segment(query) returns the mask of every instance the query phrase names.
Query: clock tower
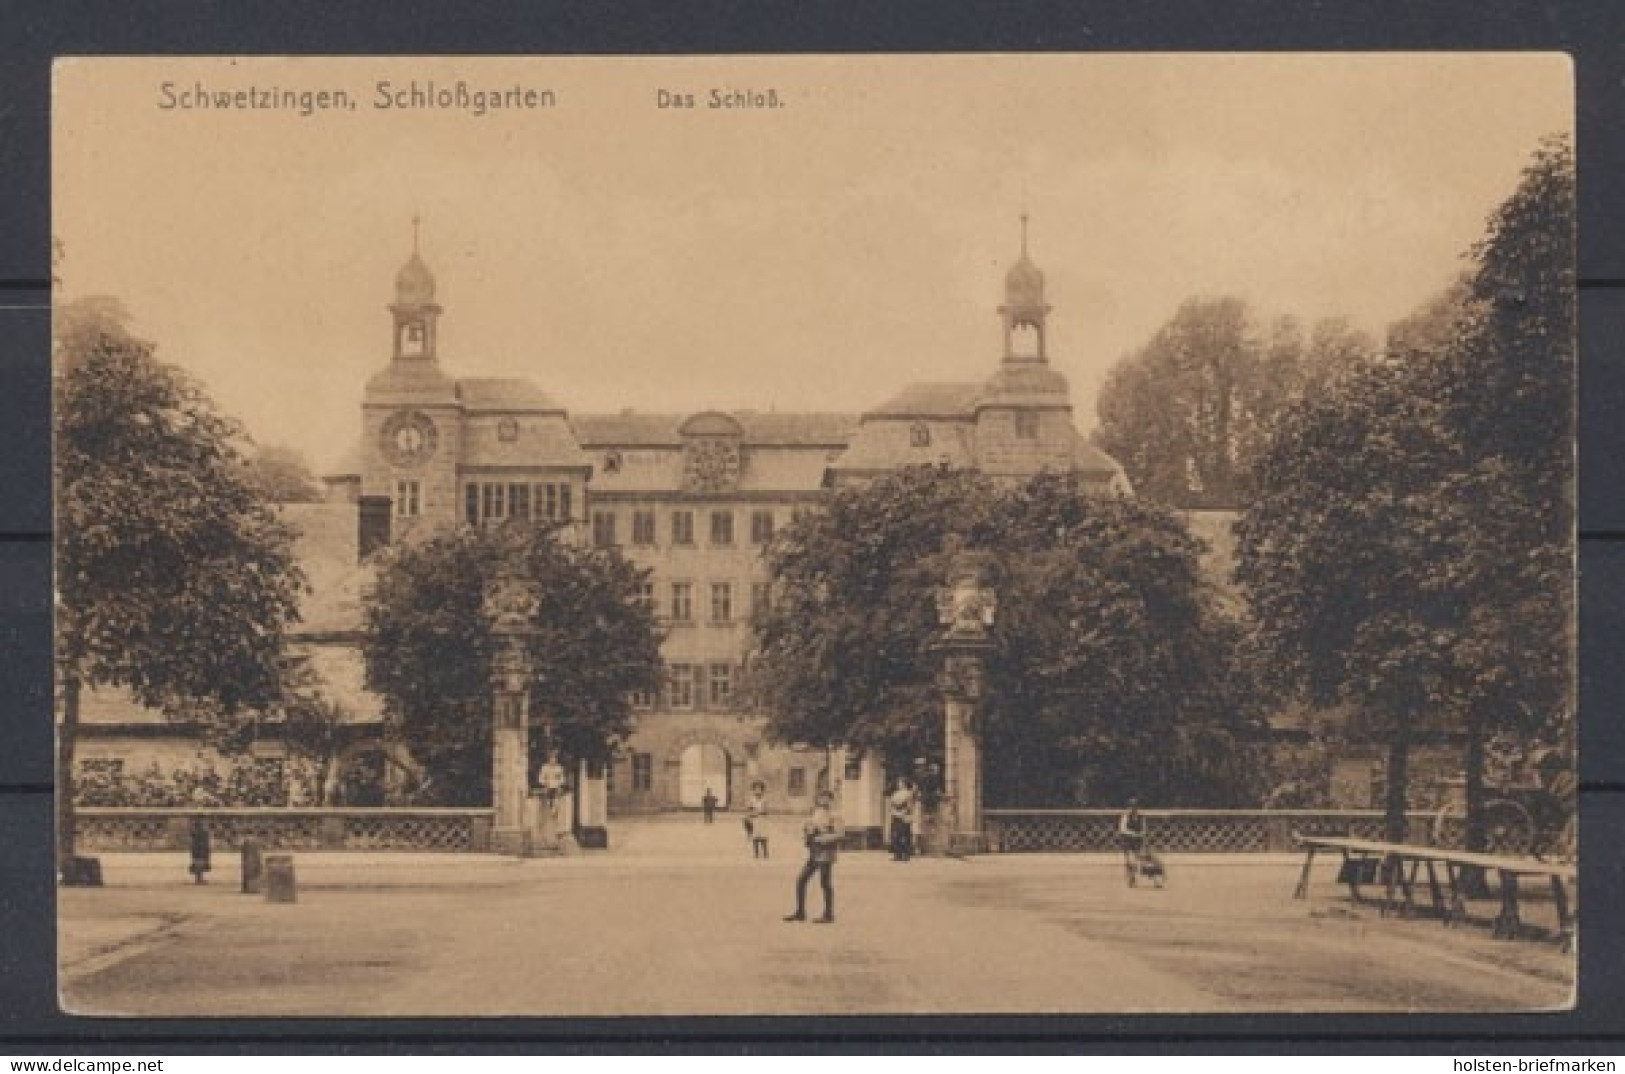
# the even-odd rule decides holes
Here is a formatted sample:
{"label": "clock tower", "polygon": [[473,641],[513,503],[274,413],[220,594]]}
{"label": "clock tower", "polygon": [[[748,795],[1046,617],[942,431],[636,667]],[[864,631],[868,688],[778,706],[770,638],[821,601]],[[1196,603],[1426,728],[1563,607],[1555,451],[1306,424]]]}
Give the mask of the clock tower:
{"label": "clock tower", "polygon": [[389,366],[369,380],[363,402],[363,455],[362,494],[379,514],[388,500],[389,539],[405,539],[456,518],[456,459],[461,427],[461,410],[454,381],[440,370],[438,351],[438,319],[443,309],[436,300],[436,282],[419,250],[418,219],[414,219],[413,251],[395,276],[395,299],[388,307],[393,325]]}

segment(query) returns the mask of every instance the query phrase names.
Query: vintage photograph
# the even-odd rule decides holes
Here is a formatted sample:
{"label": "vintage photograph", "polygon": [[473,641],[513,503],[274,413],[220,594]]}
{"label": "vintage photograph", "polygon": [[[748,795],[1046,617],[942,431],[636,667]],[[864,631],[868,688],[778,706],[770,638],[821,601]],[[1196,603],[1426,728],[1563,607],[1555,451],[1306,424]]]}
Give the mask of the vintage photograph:
{"label": "vintage photograph", "polygon": [[70,1014],[134,1016],[659,1016],[1540,1011],[1572,1005],[1578,944],[1575,659],[1575,202],[1573,69],[1562,54],[1218,54],[64,59],[55,65],[52,117],[59,998]]}

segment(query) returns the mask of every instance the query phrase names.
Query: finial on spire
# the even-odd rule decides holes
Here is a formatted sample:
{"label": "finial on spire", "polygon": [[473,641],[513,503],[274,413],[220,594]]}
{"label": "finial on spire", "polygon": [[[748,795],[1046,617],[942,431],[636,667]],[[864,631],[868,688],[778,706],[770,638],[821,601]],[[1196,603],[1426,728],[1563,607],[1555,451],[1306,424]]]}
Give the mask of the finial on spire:
{"label": "finial on spire", "polygon": [[1023,256],[1026,256],[1028,252],[1028,213],[1024,207],[1020,215],[1021,231],[1021,251]]}
{"label": "finial on spire", "polygon": [[412,218],[413,232],[413,254],[419,253],[419,231],[421,220],[420,214],[414,213]]}

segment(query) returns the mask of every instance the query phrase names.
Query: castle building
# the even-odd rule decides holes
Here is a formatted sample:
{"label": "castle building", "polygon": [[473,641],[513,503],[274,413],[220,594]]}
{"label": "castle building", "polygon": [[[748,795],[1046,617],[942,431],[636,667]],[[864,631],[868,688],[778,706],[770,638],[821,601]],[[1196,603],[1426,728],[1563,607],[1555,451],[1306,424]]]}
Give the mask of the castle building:
{"label": "castle building", "polygon": [[1008,273],[1001,307],[1004,352],[985,382],[913,384],[864,414],[739,412],[576,414],[526,379],[454,378],[441,368],[436,281],[416,248],[395,280],[390,361],[368,381],[361,403],[362,439],[352,464],[327,478],[331,499],[359,505],[361,554],[387,541],[409,541],[444,527],[542,519],[572,522],[579,539],[613,547],[650,572],[645,595],[667,630],[665,689],[657,696],[636,697],[637,729],[608,778],[610,813],[698,806],[708,789],[724,806],[742,801],[760,780],[774,809],[801,809],[825,783],[846,783],[848,823],[879,822],[880,777],[863,760],[768,744],[760,718],[740,709],[736,696],[753,611],[767,596],[763,547],[801,511],[816,510],[832,489],[915,464],[945,464],[1016,482],[1046,469],[1076,471],[1102,493],[1128,490],[1120,467],[1078,435],[1066,378],[1049,365],[1045,279],[1028,254],[1024,217],[1021,255]]}

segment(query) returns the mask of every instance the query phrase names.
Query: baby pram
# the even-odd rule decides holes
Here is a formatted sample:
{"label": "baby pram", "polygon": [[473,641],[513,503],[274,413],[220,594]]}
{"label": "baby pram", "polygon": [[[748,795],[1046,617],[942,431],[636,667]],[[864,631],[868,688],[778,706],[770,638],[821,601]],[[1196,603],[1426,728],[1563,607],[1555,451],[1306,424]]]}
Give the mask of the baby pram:
{"label": "baby pram", "polygon": [[1121,846],[1128,887],[1136,887],[1141,879],[1147,880],[1156,888],[1164,887],[1167,875],[1165,867],[1160,857],[1148,848],[1144,839],[1122,838]]}

